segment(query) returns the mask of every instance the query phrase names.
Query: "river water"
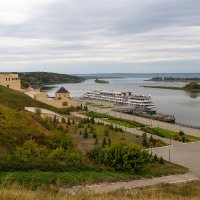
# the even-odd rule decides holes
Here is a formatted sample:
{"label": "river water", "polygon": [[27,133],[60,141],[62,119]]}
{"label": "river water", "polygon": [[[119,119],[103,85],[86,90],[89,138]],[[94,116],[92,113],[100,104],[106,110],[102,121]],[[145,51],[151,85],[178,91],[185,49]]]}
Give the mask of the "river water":
{"label": "river water", "polygon": [[66,88],[70,93],[71,97],[80,97],[84,93],[91,90],[98,89],[117,91],[132,92],[136,94],[145,95],[152,95],[152,99],[156,106],[157,112],[168,114],[175,115],[176,122],[183,123],[189,125],[196,126],[200,126],[200,94],[187,92],[186,91],[178,90],[157,89],[151,88],[146,88],[140,87],[144,85],[165,86],[176,86],[181,87],[185,85],[185,83],[179,82],[160,82],[144,81],[150,78],[116,78],[114,79],[105,79],[109,81],[109,84],[100,84],[96,83],[91,79],[81,83],[67,84],[63,84],[53,85],[53,89],[47,91],[50,96],[53,96],[56,91],[62,86]]}

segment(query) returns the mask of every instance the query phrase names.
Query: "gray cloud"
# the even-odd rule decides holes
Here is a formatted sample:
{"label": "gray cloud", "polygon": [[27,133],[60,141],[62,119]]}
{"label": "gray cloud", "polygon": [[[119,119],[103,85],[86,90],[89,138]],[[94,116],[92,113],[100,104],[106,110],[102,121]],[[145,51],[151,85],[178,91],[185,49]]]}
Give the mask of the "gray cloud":
{"label": "gray cloud", "polygon": [[38,1],[31,15],[24,13],[24,9],[16,14],[23,16],[23,20],[11,21],[7,23],[0,21],[0,70],[11,70],[9,71],[29,69],[31,71],[38,70],[63,71],[67,73],[88,72],[88,73],[97,71],[101,68],[109,72],[139,72],[138,70],[151,72],[156,70],[158,72],[177,71],[200,71],[200,33],[200,1],[196,0],[178,0],[174,1],[170,0],[104,0],[100,1],[94,0],[62,0],[54,1],[49,2],[45,0],[41,6]]}

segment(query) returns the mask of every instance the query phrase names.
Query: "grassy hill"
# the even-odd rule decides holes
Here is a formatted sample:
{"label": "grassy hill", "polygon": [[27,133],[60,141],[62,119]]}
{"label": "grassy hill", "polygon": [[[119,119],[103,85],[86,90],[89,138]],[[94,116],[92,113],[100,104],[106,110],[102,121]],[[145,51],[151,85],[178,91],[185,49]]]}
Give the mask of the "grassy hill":
{"label": "grassy hill", "polygon": [[79,83],[85,80],[81,77],[64,74],[53,73],[45,72],[25,72],[23,73],[19,73],[19,76],[22,82],[22,86],[25,88],[26,88],[31,85],[35,85],[40,86],[53,84],[70,83]]}
{"label": "grassy hill", "polygon": [[49,121],[45,121],[39,116],[33,113],[30,113],[24,110],[24,106],[33,106],[45,108],[56,111],[56,108],[46,105],[35,100],[20,92],[16,91],[0,86],[0,159],[0,170],[16,170],[39,169],[43,170],[52,169],[64,169],[70,164],[78,162],[81,160],[79,152],[72,141],[71,137],[65,134],[65,129],[61,129]]}
{"label": "grassy hill", "polygon": [[12,108],[16,110],[24,110],[24,107],[30,106],[31,107],[41,107],[52,110],[57,111],[58,111],[58,109],[52,106],[50,106],[46,104],[39,102],[33,99],[25,94],[21,92],[16,91],[11,89],[5,88],[7,87],[0,86],[0,105],[4,105],[10,108]]}

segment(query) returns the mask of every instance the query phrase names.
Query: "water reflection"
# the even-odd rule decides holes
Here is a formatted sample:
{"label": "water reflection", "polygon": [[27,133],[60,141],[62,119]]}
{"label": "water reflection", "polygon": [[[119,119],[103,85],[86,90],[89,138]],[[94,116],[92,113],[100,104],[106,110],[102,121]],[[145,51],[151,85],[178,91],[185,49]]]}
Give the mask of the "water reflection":
{"label": "water reflection", "polygon": [[200,97],[200,93],[194,92],[185,91],[187,95],[189,95],[192,99],[196,99],[196,98]]}

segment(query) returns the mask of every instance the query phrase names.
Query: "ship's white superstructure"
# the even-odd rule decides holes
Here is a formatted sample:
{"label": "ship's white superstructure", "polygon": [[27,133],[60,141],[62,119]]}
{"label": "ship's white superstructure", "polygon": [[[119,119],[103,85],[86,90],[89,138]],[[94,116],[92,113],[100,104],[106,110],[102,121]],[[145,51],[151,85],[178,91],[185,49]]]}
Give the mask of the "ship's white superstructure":
{"label": "ship's white superstructure", "polygon": [[153,102],[152,103],[151,95],[147,96],[141,95],[135,95],[130,92],[118,92],[99,90],[93,90],[93,91],[85,93],[82,98],[86,98],[94,100],[99,100],[112,102],[118,104],[122,104],[126,105],[133,106],[137,109],[146,110],[155,110],[155,106]]}

